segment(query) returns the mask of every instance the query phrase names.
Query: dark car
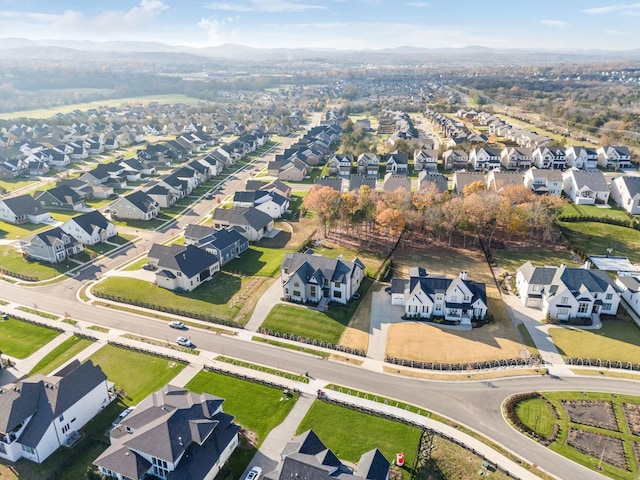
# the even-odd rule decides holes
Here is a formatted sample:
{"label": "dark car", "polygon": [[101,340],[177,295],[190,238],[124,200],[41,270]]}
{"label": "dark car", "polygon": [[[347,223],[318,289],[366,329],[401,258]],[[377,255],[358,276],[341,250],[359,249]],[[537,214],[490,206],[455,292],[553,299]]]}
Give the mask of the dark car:
{"label": "dark car", "polygon": [[155,269],[156,268],[152,265],[148,264],[145,264],[141,267],[145,270],[150,271],[154,271]]}

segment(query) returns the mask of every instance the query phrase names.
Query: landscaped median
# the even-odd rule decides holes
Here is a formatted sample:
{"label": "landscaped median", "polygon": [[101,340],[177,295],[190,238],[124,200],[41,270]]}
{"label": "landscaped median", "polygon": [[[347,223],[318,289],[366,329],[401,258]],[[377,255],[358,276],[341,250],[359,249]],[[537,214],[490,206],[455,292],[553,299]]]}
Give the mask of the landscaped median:
{"label": "landscaped median", "polygon": [[612,478],[622,480],[636,480],[640,471],[640,397],[607,393],[573,392],[533,392],[512,397],[504,403],[504,413],[506,417],[515,428],[554,451],[588,468],[592,469]]}

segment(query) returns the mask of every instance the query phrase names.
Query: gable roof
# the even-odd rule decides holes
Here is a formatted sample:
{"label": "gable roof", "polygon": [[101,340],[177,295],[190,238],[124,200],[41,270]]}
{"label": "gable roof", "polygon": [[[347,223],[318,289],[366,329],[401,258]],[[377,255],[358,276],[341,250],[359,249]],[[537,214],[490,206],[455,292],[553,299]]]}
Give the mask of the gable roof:
{"label": "gable roof", "polygon": [[579,170],[574,168],[566,171],[564,175],[573,176],[576,186],[580,189],[585,187],[597,192],[601,192],[609,190],[604,174],[599,170]]}
{"label": "gable roof", "polygon": [[320,285],[325,278],[333,282],[338,282],[345,283],[353,274],[356,268],[360,268],[364,271],[364,265],[357,257],[352,263],[338,258],[328,258],[324,256],[294,252],[286,254],[282,264],[282,268],[285,274],[290,275],[297,273],[306,283],[313,277]]}
{"label": "gable roof", "polygon": [[624,176],[613,178],[612,182],[623,184],[627,191],[630,196],[633,197],[640,194],[640,177]]}
{"label": "gable roof", "polygon": [[376,181],[377,181],[376,177],[360,174],[354,174],[356,175],[351,175],[350,179],[349,190],[351,191],[360,189],[360,187],[366,185],[372,190],[376,190]]}
{"label": "gable roof", "polygon": [[102,213],[97,210],[91,211],[72,218],[71,221],[73,221],[81,228],[86,232],[90,234],[97,228],[101,230],[105,230],[109,227],[110,223],[107,219]]}
{"label": "gable roof", "polygon": [[324,176],[316,179],[316,184],[322,186],[326,186],[331,188],[341,193],[342,193],[343,183],[343,179],[338,177],[332,177]]}
{"label": "gable roof", "polygon": [[39,207],[32,196],[28,194],[0,199],[15,215],[19,217],[27,215],[35,215],[46,212],[46,210]]}
{"label": "gable roof", "polygon": [[228,223],[231,226],[249,226],[255,230],[259,230],[266,227],[271,224],[273,220],[271,216],[253,207],[234,207],[230,209],[216,208],[213,212],[213,220],[216,221],[216,220]]}
{"label": "gable roof", "polygon": [[175,245],[167,246],[154,243],[151,248],[148,254],[149,258],[157,259],[159,269],[166,269],[181,272],[189,278],[193,277],[212,265],[216,264],[218,260],[217,256],[193,245]]}
{"label": "gable roof", "polygon": [[142,191],[138,190],[131,193],[123,197],[137,208],[144,212],[148,212],[157,208],[159,204],[149,196],[149,195]]}

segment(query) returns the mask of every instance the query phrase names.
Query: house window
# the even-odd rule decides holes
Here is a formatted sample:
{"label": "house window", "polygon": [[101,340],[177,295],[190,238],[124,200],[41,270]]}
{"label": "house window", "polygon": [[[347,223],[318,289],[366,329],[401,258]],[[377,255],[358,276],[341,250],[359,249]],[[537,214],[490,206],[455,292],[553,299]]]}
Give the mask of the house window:
{"label": "house window", "polygon": [[301,297],[301,293],[300,290],[293,290],[292,295],[292,296],[297,297]]}
{"label": "house window", "polygon": [[316,297],[317,293],[317,291],[316,286],[310,286],[310,294],[312,297]]}
{"label": "house window", "polygon": [[612,308],[612,304],[610,303],[604,303],[602,308],[604,312],[605,311],[610,311]]}
{"label": "house window", "polygon": [[567,304],[568,300],[568,297],[565,296],[561,298],[561,302],[559,303],[563,304]]}
{"label": "house window", "polygon": [[539,285],[533,285],[532,290],[534,292],[535,292],[539,291],[540,287]]}
{"label": "house window", "polygon": [[457,299],[457,295],[453,295],[451,298],[451,301],[455,303],[455,302],[459,301]]}
{"label": "house window", "polygon": [[334,284],[335,288],[340,288],[341,285],[340,282],[335,282]]}
{"label": "house window", "polygon": [[579,305],[578,313],[588,313],[589,307],[589,303],[587,303],[581,302]]}
{"label": "house window", "polygon": [[559,317],[563,317],[568,316],[569,312],[569,309],[567,308],[559,308],[557,312],[557,313]]}
{"label": "house window", "polygon": [[613,294],[611,293],[607,293],[605,297],[606,300],[612,300],[613,296]]}
{"label": "house window", "polygon": [[23,444],[21,446],[22,450],[32,455],[36,452],[35,451],[33,448]]}
{"label": "house window", "polygon": [[333,297],[336,298],[342,298],[342,292],[340,291],[334,291],[333,293]]}
{"label": "house window", "polygon": [[299,282],[294,282],[294,287],[299,287],[300,286]]}
{"label": "house window", "polygon": [[464,302],[468,302],[470,298],[470,297],[465,295],[464,298]]}

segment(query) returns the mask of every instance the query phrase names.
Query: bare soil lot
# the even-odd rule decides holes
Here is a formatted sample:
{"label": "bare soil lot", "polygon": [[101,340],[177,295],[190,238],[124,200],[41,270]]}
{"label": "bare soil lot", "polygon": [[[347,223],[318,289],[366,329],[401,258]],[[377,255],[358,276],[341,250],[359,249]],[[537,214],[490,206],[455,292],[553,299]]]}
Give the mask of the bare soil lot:
{"label": "bare soil lot", "polygon": [[564,401],[562,403],[569,416],[571,422],[615,431],[619,431],[619,427],[614,413],[613,406],[610,402],[586,401]]}
{"label": "bare soil lot", "polygon": [[[634,404],[629,404],[625,403],[623,406],[624,413],[629,429],[632,434],[636,436],[640,436],[640,405]],[[636,442],[636,448],[638,445]],[[640,455],[637,456],[640,458]]]}
{"label": "bare soil lot", "polygon": [[596,458],[602,458],[602,461],[614,466],[623,470],[627,470],[627,464],[624,451],[624,444],[622,440],[608,436],[577,429],[570,429],[567,438],[567,443],[581,452]]}

